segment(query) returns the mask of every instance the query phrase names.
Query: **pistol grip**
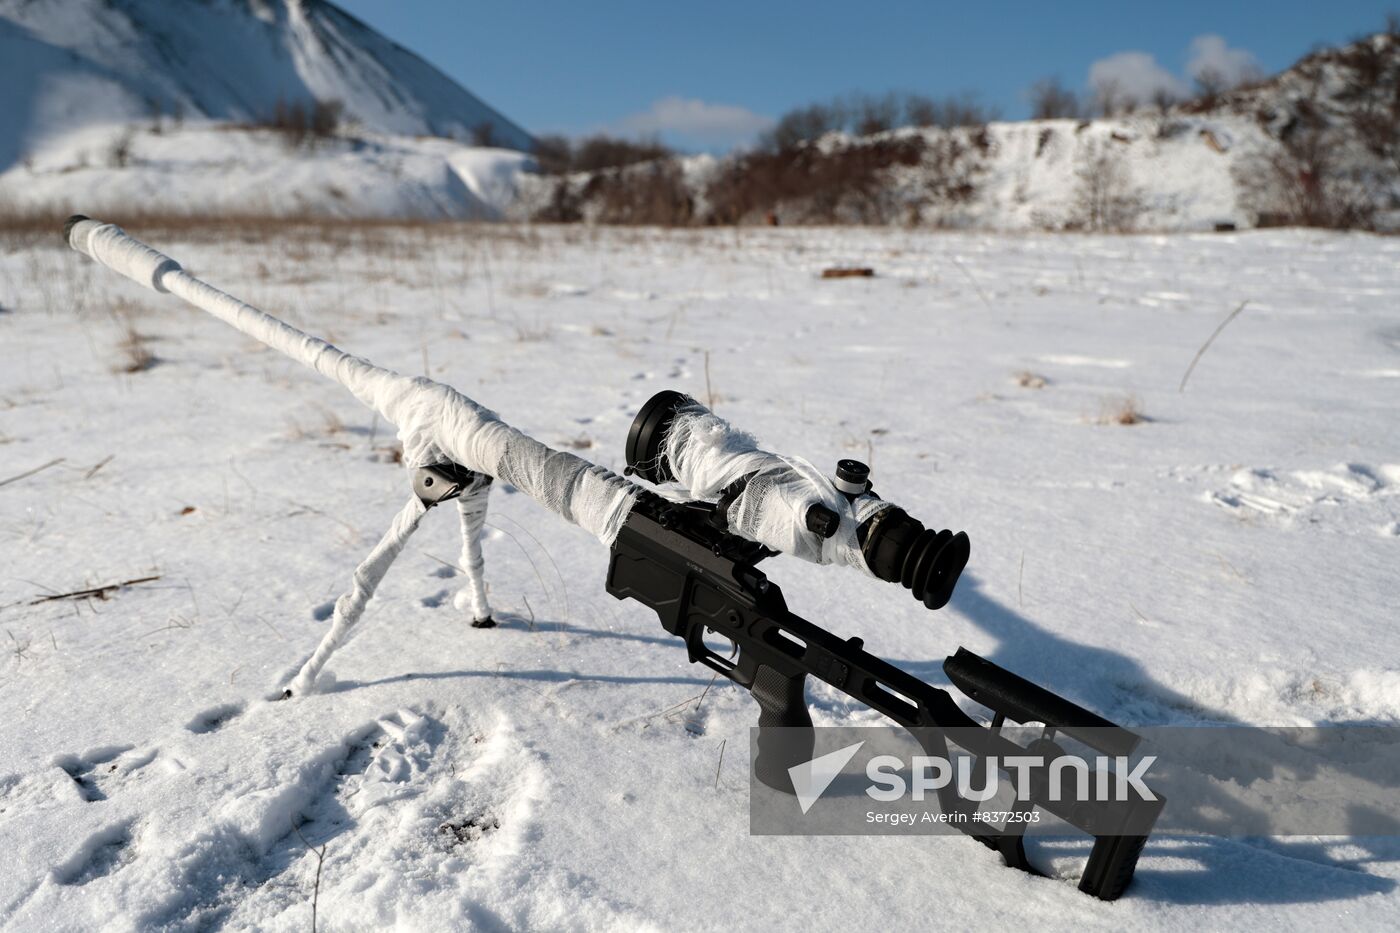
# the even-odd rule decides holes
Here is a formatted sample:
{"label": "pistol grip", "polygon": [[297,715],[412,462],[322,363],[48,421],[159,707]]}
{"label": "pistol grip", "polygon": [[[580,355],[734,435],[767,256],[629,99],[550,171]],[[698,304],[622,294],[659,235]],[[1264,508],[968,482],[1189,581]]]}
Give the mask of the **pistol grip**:
{"label": "pistol grip", "polygon": [[754,767],[757,778],[768,787],[791,795],[794,791],[788,769],[812,759],[814,746],[812,723],[805,701],[805,672],[790,677],[766,665],[759,665],[750,691],[761,709]]}

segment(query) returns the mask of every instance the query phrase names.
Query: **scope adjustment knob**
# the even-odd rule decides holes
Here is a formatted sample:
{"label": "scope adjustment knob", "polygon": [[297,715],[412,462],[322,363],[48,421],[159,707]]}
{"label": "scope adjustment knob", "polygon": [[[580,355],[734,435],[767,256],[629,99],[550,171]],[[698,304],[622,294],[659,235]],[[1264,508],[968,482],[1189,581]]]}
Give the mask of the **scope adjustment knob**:
{"label": "scope adjustment knob", "polygon": [[837,464],[834,484],[839,491],[848,496],[858,496],[868,491],[870,484],[870,467],[865,463],[852,459],[840,459]]}

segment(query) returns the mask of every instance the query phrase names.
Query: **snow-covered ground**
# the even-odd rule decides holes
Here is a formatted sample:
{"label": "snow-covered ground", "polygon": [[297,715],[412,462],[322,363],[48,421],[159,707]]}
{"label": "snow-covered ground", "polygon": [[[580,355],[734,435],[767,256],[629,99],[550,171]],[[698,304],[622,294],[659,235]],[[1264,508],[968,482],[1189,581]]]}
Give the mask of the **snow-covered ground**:
{"label": "snow-covered ground", "polygon": [[[758,710],[745,692],[715,684],[642,607],[604,594],[604,549],[518,494],[494,492],[486,570],[502,627],[473,631],[452,607],[455,516],[432,514],[369,608],[359,636],[332,661],[339,688],[290,703],[268,702],[321,637],[331,601],[407,493],[388,431],[337,387],[174,300],[141,291],[60,246],[57,232],[38,243],[6,242],[0,260],[0,482],[61,457],[62,462],[0,488],[0,923],[14,929],[308,929],[322,845],[317,913],[321,929],[958,929],[1030,925],[1050,929],[1391,928],[1400,908],[1400,842],[1388,839],[1154,840],[1125,899],[1106,905],[1077,893],[1071,876],[1040,880],[1002,867],[996,854],[962,837],[763,838],[747,835],[747,735]],[[283,230],[272,240],[136,230],[215,283],[379,363],[449,382],[540,438],[617,468],[635,409],[664,386],[691,390],[774,448],[827,463],[851,454],[873,461],[877,489],[931,524],[968,530],[974,555],[953,604],[930,614],[889,584],[780,557],[766,567],[795,611],[942,685],[941,659],[961,644],[1123,723],[1305,724],[1400,720],[1400,261],[1400,240],[1299,231],[1164,237],[1003,236],[816,229],[681,231],[460,226],[424,229]],[[819,686],[810,695],[819,724],[866,724],[875,718]],[[47,594],[158,574],[105,600],[30,602]],[[1232,308],[1247,304],[1177,389],[1195,351]],[[873,265],[874,279],[821,281],[829,264]],[[1113,424],[1131,398],[1145,421]]]}
{"label": "snow-covered ground", "polygon": [[0,172],[0,214],[63,216],[74,211],[171,216],[418,218],[423,219],[497,219],[512,204],[519,177],[532,164],[529,157],[517,151],[469,146],[443,138],[386,135],[358,129],[336,137],[293,144],[281,133],[207,121],[174,125],[166,120],[159,128],[149,123],[94,124],[57,137],[25,162]]}

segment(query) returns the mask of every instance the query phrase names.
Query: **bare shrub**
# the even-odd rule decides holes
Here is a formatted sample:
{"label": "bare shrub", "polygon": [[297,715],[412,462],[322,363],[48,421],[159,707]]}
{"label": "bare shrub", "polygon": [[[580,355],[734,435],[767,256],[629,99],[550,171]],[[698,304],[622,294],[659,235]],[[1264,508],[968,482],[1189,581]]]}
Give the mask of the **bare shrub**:
{"label": "bare shrub", "polygon": [[562,136],[546,136],[538,139],[533,153],[539,170],[545,174],[563,174],[598,171],[624,167],[640,163],[673,158],[674,152],[655,139],[637,141],[597,134],[574,142]]}
{"label": "bare shrub", "polygon": [[580,190],[575,188],[567,178],[559,177],[554,183],[549,200],[545,205],[535,210],[530,217],[534,221],[548,223],[576,223],[583,220],[583,201]]}
{"label": "bare shrub", "polygon": [[793,150],[806,142],[816,140],[828,133],[842,129],[847,121],[844,108],[837,104],[816,103],[789,111],[781,116],[775,126],[760,138],[760,148],[778,152]]}
{"label": "bare shrub", "polygon": [[1149,420],[1143,412],[1141,402],[1136,396],[1129,395],[1121,397],[1105,399],[1102,404],[1098,424],[1109,425],[1131,426],[1143,423]]}
{"label": "bare shrub", "polygon": [[158,98],[152,97],[146,97],[147,112],[150,119],[149,132],[155,135],[161,135],[163,131],[164,106]]}
{"label": "bare shrub", "polygon": [[140,332],[129,317],[123,321],[123,334],[117,345],[121,355],[116,371],[128,374],[144,372],[154,367],[159,361],[157,356],[148,346],[150,337]]}
{"label": "bare shrub", "polygon": [[470,137],[472,145],[480,147],[496,147],[498,143],[494,124],[489,121],[481,121],[471,128]]}
{"label": "bare shrub", "polygon": [[1230,88],[1230,84],[1220,71],[1211,67],[1204,67],[1197,71],[1194,77],[1197,109],[1202,112],[1211,112],[1219,107],[1221,95]]}
{"label": "bare shrub", "polygon": [[1376,206],[1361,180],[1343,171],[1338,155],[1340,133],[1316,115],[1296,119],[1286,127],[1276,146],[1270,150],[1241,161],[1234,171],[1246,206],[1255,213],[1261,226],[1293,225],[1337,229],[1368,228],[1373,224]]}
{"label": "bare shrub", "polygon": [[107,152],[109,166],[116,168],[125,168],[130,164],[132,144],[134,140],[134,130],[128,127],[119,133],[112,141]]}
{"label": "bare shrub", "polygon": [[791,151],[816,140],[829,133],[842,131],[861,136],[874,135],[904,126],[923,127],[953,127],[982,126],[998,117],[996,110],[979,103],[974,94],[967,92],[954,96],[934,98],[921,94],[893,92],[878,96],[856,94],[825,103],[812,103],[789,111],[781,116],[775,126],[760,138],[759,148],[771,152]]}
{"label": "bare shrub", "polygon": [[863,96],[857,99],[853,107],[853,129],[859,135],[872,135],[888,131],[897,125],[903,108],[899,99],[894,93],[879,97]]}
{"label": "bare shrub", "polygon": [[921,136],[861,141],[824,151],[810,144],[777,151],[758,151],[736,158],[720,169],[705,192],[713,222],[735,223],[776,210],[780,206],[790,207],[808,222],[835,223],[848,216],[862,222],[879,222],[888,218],[886,171],[894,167],[920,165],[926,150],[926,142]]}
{"label": "bare shrub", "polygon": [[1138,101],[1125,91],[1117,80],[1110,78],[1102,78],[1094,84],[1093,111],[1104,117],[1111,117],[1133,112]]}
{"label": "bare shrub", "polygon": [[1392,16],[1383,35],[1359,41],[1340,52],[1337,60],[1346,83],[1338,96],[1349,104],[1345,118],[1348,127],[1367,152],[1383,163],[1387,172],[1400,173],[1400,53],[1400,21]]}
{"label": "bare shrub", "polygon": [[1080,229],[1096,231],[1122,232],[1131,230],[1143,208],[1141,193],[1133,184],[1123,157],[1109,146],[1090,144],[1084,151],[1080,165],[1076,171],[1076,216],[1072,225]]}
{"label": "bare shrub", "polygon": [[1028,92],[1033,119],[1039,120],[1050,119],[1079,119],[1083,114],[1083,109],[1077,94],[1073,91],[1064,87],[1058,77],[1048,77],[1036,82]]}
{"label": "bare shrub", "polygon": [[322,421],[323,434],[327,436],[334,436],[344,433],[346,429],[343,421],[337,413],[325,406],[315,405]]}
{"label": "bare shrub", "polygon": [[315,100],[311,106],[308,121],[308,129],[311,136],[315,139],[325,139],[334,136],[340,127],[342,122],[344,110],[342,102],[335,100]]}
{"label": "bare shrub", "polygon": [[663,159],[629,167],[597,173],[591,178],[581,193],[582,198],[598,205],[597,221],[609,224],[675,226],[689,223],[694,215],[694,202],[686,186],[679,162],[673,159]]}
{"label": "bare shrub", "polygon": [[905,121],[907,125],[919,127],[981,127],[997,118],[998,114],[995,108],[985,106],[978,102],[974,93],[965,92],[959,95],[931,98],[916,94],[907,95],[904,100]]}
{"label": "bare shrub", "polygon": [[544,174],[567,174],[572,166],[573,148],[569,139],[561,135],[543,135],[537,137],[531,153],[534,157],[538,171]]}
{"label": "bare shrub", "polygon": [[1180,101],[1179,95],[1171,89],[1164,87],[1158,87],[1151,96],[1151,104],[1160,114],[1165,114]]}
{"label": "bare shrub", "polygon": [[342,102],[335,100],[314,100],[308,103],[297,101],[289,102],[279,97],[271,113],[249,124],[243,124],[244,128],[255,128],[269,130],[281,136],[290,149],[306,145],[313,146],[336,135],[341,126],[344,109]]}

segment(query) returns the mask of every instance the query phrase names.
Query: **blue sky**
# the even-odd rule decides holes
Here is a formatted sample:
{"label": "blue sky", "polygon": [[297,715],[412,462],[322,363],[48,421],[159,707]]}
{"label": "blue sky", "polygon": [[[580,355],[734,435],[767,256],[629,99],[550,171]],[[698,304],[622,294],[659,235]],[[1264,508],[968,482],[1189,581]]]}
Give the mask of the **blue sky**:
{"label": "blue sky", "polygon": [[1280,71],[1319,43],[1334,44],[1383,27],[1387,11],[1400,11],[1400,0],[1257,0],[1253,2],[1178,0],[1099,2],[850,2],[763,0],[674,3],[663,0],[516,0],[337,0],[341,6],[424,57],[531,132],[655,134],[682,148],[720,150],[746,142],[788,108],[852,91],[910,90],[935,95],[972,91],[1008,119],[1026,116],[1025,90],[1042,76],[1057,75],[1071,87],[1088,88],[1091,73],[1148,91],[1155,86],[1188,86],[1192,67]]}

